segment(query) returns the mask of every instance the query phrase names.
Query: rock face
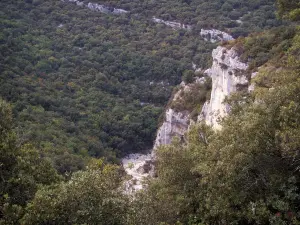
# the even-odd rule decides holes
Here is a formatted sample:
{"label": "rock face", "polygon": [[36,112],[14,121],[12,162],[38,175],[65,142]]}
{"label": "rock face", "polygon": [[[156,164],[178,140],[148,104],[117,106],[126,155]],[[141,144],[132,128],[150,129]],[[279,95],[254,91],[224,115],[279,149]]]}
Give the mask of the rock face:
{"label": "rock face", "polygon": [[128,11],[121,9],[119,9],[102,5],[96,3],[92,3],[90,2],[87,4],[86,5],[83,1],[75,0],[62,0],[60,1],[67,2],[71,2],[76,3],[76,5],[80,6],[84,6],[92,10],[102,12],[100,13],[115,14],[121,14],[128,13]]}
{"label": "rock face", "polygon": [[234,38],[230,35],[229,34],[219,30],[213,29],[209,30],[201,29],[200,36],[202,37],[207,41],[209,41],[213,43],[220,41],[227,41],[234,40]]}
{"label": "rock face", "polygon": [[176,137],[182,138],[186,131],[187,131],[189,124],[189,116],[188,112],[175,112],[173,109],[169,108],[166,113],[166,117],[164,122],[157,132],[157,135],[154,146],[154,149],[161,145],[165,145],[170,144],[173,138],[173,137],[178,136]]}
{"label": "rock face", "polygon": [[213,61],[213,66],[205,72],[212,78],[212,86],[211,97],[210,101],[206,102],[203,107],[201,113],[198,118],[198,121],[206,121],[206,123],[216,129],[220,129],[220,126],[218,122],[218,118],[224,117],[229,111],[228,105],[224,104],[225,97],[230,95],[232,93],[244,88],[247,89],[249,84],[246,74],[247,64],[241,62],[236,52],[233,48],[229,50],[224,47],[218,46],[212,53]]}
{"label": "rock face", "polygon": [[[229,106],[223,103],[225,97],[236,91],[243,89],[248,90],[249,82],[246,75],[247,64],[240,62],[238,55],[234,49],[228,49],[224,47],[218,47],[212,52],[213,64],[211,68],[205,71],[206,74],[212,78],[212,84],[211,99],[204,104],[201,113],[198,117],[197,122],[204,121],[215,129],[219,129],[221,128],[218,122],[218,118],[223,117],[229,112]],[[175,136],[182,138],[192,123],[188,112],[176,112],[173,108],[168,108],[166,112],[165,119],[158,131],[152,153],[146,155],[138,154],[132,154],[122,160],[123,165],[125,170],[132,178],[125,183],[125,192],[131,194],[143,188],[142,180],[154,173],[155,150],[161,145],[165,145],[170,144]],[[174,96],[173,101],[179,98],[181,92],[189,91],[191,85],[186,85],[182,82],[181,88]],[[206,77],[196,79],[195,83],[200,83],[205,82]]]}
{"label": "rock face", "polygon": [[91,9],[92,10],[98,11],[104,13],[121,14],[129,12],[127,11],[122,9],[112,8],[114,7],[109,7],[102,5],[100,5],[96,3],[88,3],[87,7]]}
{"label": "rock face", "polygon": [[[212,78],[212,88],[210,101],[208,101],[203,105],[202,110],[197,120],[199,122],[204,121],[215,129],[220,129],[220,126],[217,119],[224,117],[229,111],[229,106],[223,103],[226,96],[229,96],[233,92],[243,89],[247,89],[250,84],[246,75],[247,64],[241,62],[236,51],[233,49],[228,49],[224,47],[218,47],[212,52],[213,64],[211,68],[205,71],[206,74]],[[154,151],[158,146],[162,145],[171,144],[172,138],[176,136],[182,138],[188,129],[191,122],[188,112],[175,112],[173,109],[169,108],[166,113],[164,122],[158,131],[154,146]],[[186,91],[189,89],[189,85],[181,84],[182,90]],[[175,94],[173,101],[174,101],[180,96],[180,91]],[[194,82],[204,82],[205,78],[200,78]]]}
{"label": "rock face", "polygon": [[191,30],[192,28],[192,26],[176,22],[171,21],[167,21],[153,17],[152,20],[156,23],[161,23],[171,27],[174,29],[182,29]]}

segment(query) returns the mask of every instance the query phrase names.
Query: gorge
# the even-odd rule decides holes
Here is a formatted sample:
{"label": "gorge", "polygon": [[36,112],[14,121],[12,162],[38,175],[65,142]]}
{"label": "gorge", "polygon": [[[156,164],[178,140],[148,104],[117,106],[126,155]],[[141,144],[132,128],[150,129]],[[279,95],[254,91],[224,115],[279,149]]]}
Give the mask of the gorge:
{"label": "gorge", "polygon": [[[128,175],[132,176],[128,183],[126,183],[126,187],[129,191],[131,193],[142,189],[143,178],[153,175],[155,156],[155,151],[159,146],[171,144],[173,138],[176,137],[183,139],[190,126],[204,121],[206,124],[211,126],[215,129],[222,129],[218,121],[228,113],[230,109],[228,105],[224,101],[231,93],[243,90],[247,90],[251,82],[246,72],[248,65],[240,60],[237,52],[233,46],[229,49],[220,46],[212,51],[213,64],[212,67],[204,71],[204,77],[195,79],[194,83],[204,82],[208,77],[212,79],[212,88],[210,98],[210,100],[205,102],[200,113],[199,114],[196,121],[190,118],[190,112],[186,111],[177,111],[171,108],[167,108],[165,114],[165,118],[157,133],[152,152],[146,155],[140,154],[136,154],[130,155],[123,159],[122,161],[124,168]],[[180,96],[180,92],[190,92],[189,87],[193,84],[186,84],[182,82],[180,89],[174,96],[172,101],[176,101]],[[144,170],[145,165],[151,168],[147,171]]]}
{"label": "gorge", "polygon": [[78,224],[103,225],[226,225],[233,224],[252,225],[261,224],[280,225],[284,224],[299,225],[300,221],[300,12],[299,0],[162,0],[13,0],[0,0],[0,7],[0,188],[0,225],[35,225]]}

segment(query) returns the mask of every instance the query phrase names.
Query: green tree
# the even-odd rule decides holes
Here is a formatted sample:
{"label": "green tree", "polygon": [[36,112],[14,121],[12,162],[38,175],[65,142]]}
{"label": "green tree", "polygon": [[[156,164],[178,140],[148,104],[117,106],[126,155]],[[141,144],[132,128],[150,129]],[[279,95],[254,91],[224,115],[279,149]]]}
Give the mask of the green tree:
{"label": "green tree", "polygon": [[300,19],[300,2],[297,0],[277,0],[277,11],[279,16],[293,21],[299,21]]}
{"label": "green tree", "polygon": [[16,143],[16,136],[13,130],[13,123],[12,119],[11,108],[9,104],[2,100],[0,100],[0,148],[1,154],[0,159],[1,173],[0,189],[1,193],[0,200],[0,223],[9,224],[18,224],[18,221],[24,212],[23,209],[26,205],[33,197],[39,185],[48,185],[59,181],[60,179],[50,162],[41,157],[39,151],[29,145],[18,147]]}
{"label": "green tree", "polygon": [[186,70],[186,72],[185,70],[182,77],[182,81],[183,81],[187,84],[192,83],[194,80],[194,71],[190,70]]}
{"label": "green tree", "polygon": [[0,190],[1,194],[0,199],[0,223],[3,216],[4,218],[4,205],[8,197],[9,187],[9,182],[12,177],[15,176],[15,169],[17,165],[17,159],[20,154],[20,150],[16,146],[16,136],[12,129],[13,124],[12,119],[12,114],[10,105],[4,101],[5,100],[0,99],[0,178],[1,176],[0,183]]}
{"label": "green tree", "polygon": [[128,208],[128,199],[122,194],[122,190],[120,189],[121,177],[118,166],[104,165],[102,161],[99,160],[90,165],[87,171],[82,171],[74,173],[71,179],[67,182],[63,182],[53,186],[44,187],[37,192],[35,197],[31,203],[27,206],[27,212],[22,220],[22,224],[103,224],[108,225],[125,224],[126,220],[126,215]]}

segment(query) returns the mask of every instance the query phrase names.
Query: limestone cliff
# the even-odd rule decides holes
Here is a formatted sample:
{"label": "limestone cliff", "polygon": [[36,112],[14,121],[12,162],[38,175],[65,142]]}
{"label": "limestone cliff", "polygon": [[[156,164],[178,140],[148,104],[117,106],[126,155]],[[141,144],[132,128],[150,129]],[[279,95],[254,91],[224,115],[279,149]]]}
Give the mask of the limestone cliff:
{"label": "limestone cliff", "polygon": [[84,1],[74,0],[60,0],[63,2],[67,2],[76,3],[76,5],[81,6],[83,6],[95,11],[102,12],[100,13],[115,14],[121,14],[128,13],[128,11],[121,9],[110,7],[103,5],[102,5],[95,3],[88,2],[86,5]]}
{"label": "limestone cliff", "polygon": [[[219,46],[212,52],[213,64],[211,68],[205,71],[205,74],[212,78],[212,88],[210,100],[203,105],[202,110],[197,120],[199,122],[204,121],[209,125],[216,129],[219,129],[218,118],[224,117],[229,112],[229,107],[224,103],[225,97],[230,95],[231,93],[248,87],[249,82],[246,74],[247,64],[241,62],[236,51],[233,48],[229,49]],[[190,117],[188,112],[177,112],[170,108],[166,111],[165,120],[158,131],[154,146],[154,149],[161,145],[170,144],[173,137],[177,136],[182,138],[187,131],[191,122]],[[188,91],[190,86],[188,85],[181,84],[182,87],[177,94],[175,94],[173,101],[177,99],[182,91]],[[203,82],[203,79],[197,79],[196,82]]]}
{"label": "limestone cliff", "polygon": [[[191,122],[190,111],[186,110],[179,111],[169,107],[165,114],[165,119],[163,123],[158,130],[156,138],[154,145],[154,149],[161,145],[165,145],[170,144],[175,136],[181,139],[184,139],[184,135],[188,129]],[[183,95],[191,92],[191,89],[195,88],[195,85],[203,83],[206,81],[206,77],[203,77],[195,79],[194,83],[189,84],[181,83],[179,89],[173,97],[172,102],[178,101],[182,102],[186,99],[182,99]]]}
{"label": "limestone cliff", "polygon": [[231,93],[244,88],[248,88],[249,81],[246,75],[247,64],[240,62],[237,52],[233,48],[229,49],[218,46],[212,53],[213,61],[213,66],[205,72],[212,78],[212,86],[211,97],[210,101],[206,102],[203,107],[201,113],[198,118],[198,121],[203,120],[209,125],[214,126],[212,127],[219,130],[218,118],[224,117],[229,111],[229,107],[224,103],[225,97],[230,95]]}
{"label": "limestone cliff", "polygon": [[184,24],[177,22],[171,21],[167,21],[154,17],[152,19],[155,23],[159,23],[164,24],[167,26],[169,26],[173,28],[174,29],[183,29],[190,30],[193,28],[191,27],[193,26]]}
{"label": "limestone cliff", "polygon": [[[174,96],[172,101],[176,101],[181,98],[182,94],[189,92],[195,83],[203,83],[210,76],[212,80],[212,87],[210,100],[203,105],[201,113],[196,120],[199,122],[204,121],[215,129],[220,129],[218,118],[223,117],[228,113],[229,107],[224,102],[225,97],[236,91],[243,89],[248,90],[249,82],[246,75],[247,64],[240,61],[237,53],[233,48],[229,49],[222,47],[218,47],[212,52],[213,64],[211,68],[205,71],[206,76],[196,79],[194,83],[186,85],[187,84],[182,83],[178,92]],[[123,165],[128,174],[133,177],[125,183],[125,188],[127,193],[134,193],[138,190],[142,189],[143,185],[142,182],[144,178],[150,175],[154,171],[155,151],[160,145],[171,144],[172,139],[176,136],[184,140],[184,135],[189,128],[190,124],[193,124],[189,111],[179,111],[169,107],[166,111],[165,118],[157,133],[157,135],[153,149],[152,154],[145,155],[139,154],[133,154],[123,159]],[[249,91],[254,87],[249,86]]]}
{"label": "limestone cliff", "polygon": [[201,29],[200,36],[204,38],[207,41],[209,41],[213,43],[220,41],[229,41],[235,39],[230,35],[222,31],[214,29],[207,30],[205,29]]}
{"label": "limestone cliff", "polygon": [[162,125],[159,129],[157,133],[157,135],[154,146],[154,149],[161,145],[165,145],[170,144],[173,138],[173,137],[178,136],[176,137],[182,138],[186,131],[187,131],[189,124],[189,116],[188,112],[177,112],[170,108],[166,111],[166,113],[165,120]]}

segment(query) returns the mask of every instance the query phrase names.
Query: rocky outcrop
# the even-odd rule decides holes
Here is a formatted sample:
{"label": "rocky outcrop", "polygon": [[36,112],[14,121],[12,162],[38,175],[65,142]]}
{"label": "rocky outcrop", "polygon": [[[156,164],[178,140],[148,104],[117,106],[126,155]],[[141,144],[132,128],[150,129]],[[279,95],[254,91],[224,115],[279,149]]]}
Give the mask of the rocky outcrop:
{"label": "rocky outcrop", "polygon": [[121,9],[111,7],[103,6],[105,5],[100,5],[96,3],[88,3],[87,7],[92,10],[98,11],[104,13],[120,14],[127,13],[128,11]]}
{"label": "rocky outcrop", "polygon": [[[210,101],[205,102],[199,115],[197,121],[204,121],[215,129],[221,129],[218,120],[226,115],[229,111],[229,106],[224,103],[225,98],[233,92],[243,89],[247,89],[250,84],[246,75],[247,64],[240,61],[237,53],[233,48],[229,49],[219,46],[212,52],[213,64],[211,68],[205,71],[205,74],[212,78],[212,88]],[[159,129],[157,135],[154,146],[154,149],[161,145],[170,144],[174,136],[180,137],[184,137],[184,135],[188,129],[191,122],[188,112],[177,112],[170,108],[166,112],[165,121]],[[175,95],[173,101],[175,101],[180,95],[180,91],[189,91],[189,85],[181,84],[181,89]],[[204,82],[206,78],[199,78],[194,82]]]}
{"label": "rocky outcrop", "polygon": [[[247,64],[240,61],[237,53],[233,48],[229,49],[222,47],[218,47],[212,52],[213,64],[211,68],[205,71],[206,75],[211,77],[212,83],[211,99],[205,103],[197,120],[199,122],[204,121],[215,129],[221,129],[220,125],[218,122],[218,118],[224,117],[229,111],[229,106],[224,103],[224,99],[232,93],[241,89],[248,89],[249,83],[246,74]],[[190,118],[189,111],[178,112],[171,108],[168,108],[165,115],[165,119],[158,131],[152,153],[147,155],[137,154],[130,155],[122,160],[125,171],[132,177],[125,184],[126,193],[134,194],[138,190],[143,188],[142,180],[154,173],[155,150],[161,145],[166,145],[171,143],[173,138],[177,136],[182,140],[190,125],[195,123]],[[207,77],[203,77],[195,80],[195,83],[187,85],[183,83],[181,83],[179,91],[174,95],[173,100],[174,102],[180,98],[182,92],[188,92],[193,84],[206,82],[205,81]],[[197,70],[196,65],[193,69]]]}
{"label": "rocky outcrop", "polygon": [[246,75],[247,64],[240,61],[237,52],[233,48],[229,49],[218,46],[212,53],[213,61],[213,66],[205,72],[212,78],[212,86],[211,97],[210,101],[206,102],[203,107],[201,113],[198,118],[198,121],[205,121],[209,125],[216,129],[221,129],[217,119],[224,117],[229,111],[229,106],[224,103],[225,97],[230,95],[233,92],[235,92],[244,88],[247,89],[249,85],[249,81]]}
{"label": "rocky outcrop", "polygon": [[126,193],[129,194],[133,194],[143,188],[143,180],[154,173],[154,164],[153,159],[151,153],[147,154],[131,154],[126,157],[122,159],[122,164],[124,169],[129,176],[130,178],[125,182],[124,187]]}
{"label": "rocky outcrop", "polygon": [[92,10],[102,12],[100,13],[115,14],[122,14],[127,13],[129,12],[125,10],[112,7],[110,7],[102,5],[96,3],[92,3],[90,2],[86,4],[82,1],[76,0],[62,0],[60,1],[67,2],[71,2],[76,3],[76,5],[80,6],[84,6]]}
{"label": "rocky outcrop", "polygon": [[[240,61],[237,53],[233,48],[229,49],[222,47],[218,47],[212,52],[213,64],[211,68],[205,71],[206,75],[212,78],[212,88],[210,101],[208,101],[203,105],[202,110],[197,120],[199,122],[204,121],[209,125],[216,129],[220,128],[218,121],[218,119],[224,117],[229,111],[229,106],[224,103],[225,98],[233,92],[243,89],[247,89],[250,84],[246,75],[247,64]],[[165,120],[158,131],[154,146],[154,149],[161,145],[170,144],[174,136],[182,138],[188,129],[191,122],[188,112],[177,112],[170,108],[166,111]],[[179,98],[181,92],[189,90],[190,85],[186,85],[182,82],[181,89],[174,95],[173,101]],[[195,80],[196,83],[202,82],[206,81],[204,77]]]}
{"label": "rocky outcrop", "polygon": [[160,23],[165,24],[165,25],[173,28],[174,29],[182,29],[191,30],[192,28],[192,26],[176,22],[172,21],[167,21],[153,17],[152,20],[156,23]]}
{"label": "rocky outcrop", "polygon": [[213,29],[208,30],[204,29],[201,29],[200,36],[204,38],[207,41],[209,41],[213,43],[220,41],[227,41],[234,40],[234,38],[230,35],[229,34],[219,30]]}
{"label": "rocky outcrop", "polygon": [[188,112],[177,112],[170,108],[166,111],[165,120],[159,129],[157,133],[156,140],[155,139],[154,149],[161,145],[166,145],[171,143],[172,139],[176,136],[180,138],[183,138],[183,136],[187,130],[189,125],[189,116]]}

